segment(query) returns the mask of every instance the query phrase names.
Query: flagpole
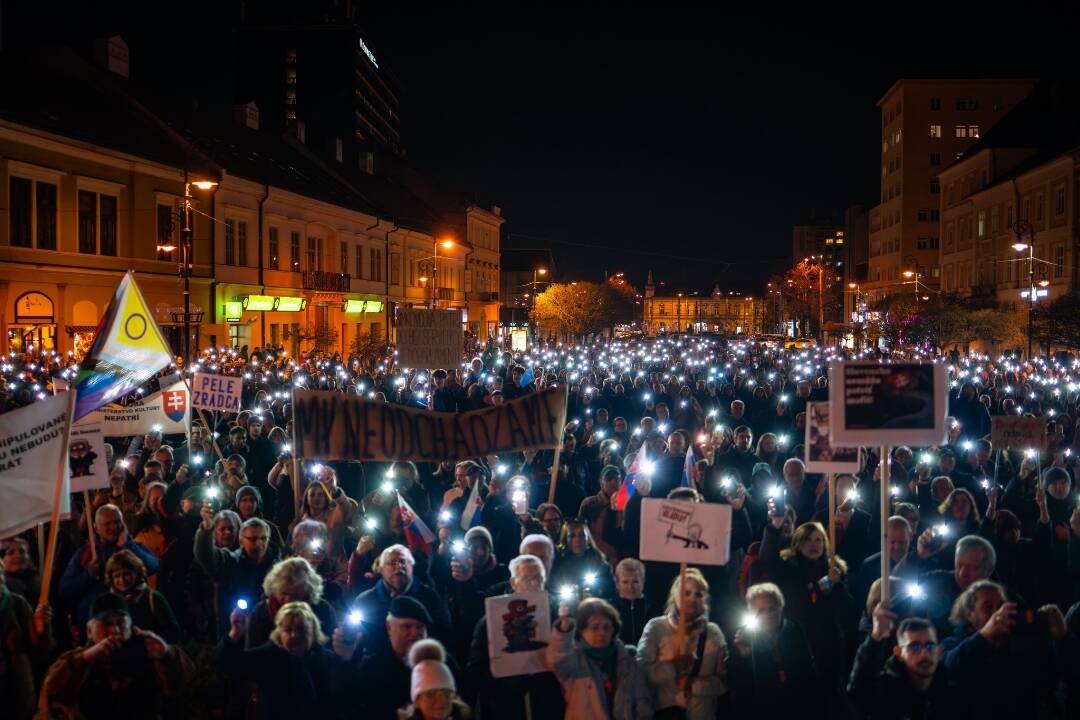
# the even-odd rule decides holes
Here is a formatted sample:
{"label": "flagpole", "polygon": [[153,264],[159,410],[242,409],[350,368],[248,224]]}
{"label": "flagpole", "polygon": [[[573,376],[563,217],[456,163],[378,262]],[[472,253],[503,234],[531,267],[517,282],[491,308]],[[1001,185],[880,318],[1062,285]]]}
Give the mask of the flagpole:
{"label": "flagpole", "polygon": [[559,419],[558,430],[549,486],[548,503],[553,505],[562,449],[564,442],[565,428],[566,424],[567,400],[565,391]]}
{"label": "flagpole", "polygon": [[295,393],[295,384],[291,389],[291,408],[292,430],[291,436],[292,444],[291,462],[292,470],[290,479],[294,495],[294,519],[300,519],[301,507],[299,461],[300,449],[297,444],[296,436],[297,430],[297,423]]}
{"label": "flagpole", "polygon": [[829,562],[831,568],[835,562],[836,544],[836,513],[837,509],[836,494],[836,473],[830,473],[828,477],[828,514],[829,522],[828,529],[829,551]]}
{"label": "flagpole", "polygon": [[94,520],[91,499],[88,490],[83,490],[84,506],[84,515],[86,519],[88,541],[91,551],[91,561],[96,564],[98,561],[98,557],[94,535],[93,522]]}
{"label": "flagpole", "polygon": [[46,547],[45,560],[41,573],[42,582],[38,602],[38,606],[47,605],[51,586],[53,565],[55,558],[55,550],[59,527],[60,506],[62,499],[64,481],[69,460],[67,449],[68,448],[77,392],[69,392],[62,443],[63,450],[60,454],[60,459],[56,471],[56,480],[54,488],[49,539]]}

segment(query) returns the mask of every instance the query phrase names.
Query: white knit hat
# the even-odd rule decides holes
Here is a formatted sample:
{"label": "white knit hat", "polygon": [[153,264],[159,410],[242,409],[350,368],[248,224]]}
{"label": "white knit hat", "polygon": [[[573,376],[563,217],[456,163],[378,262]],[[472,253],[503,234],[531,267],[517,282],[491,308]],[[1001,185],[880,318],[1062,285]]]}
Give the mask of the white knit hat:
{"label": "white knit hat", "polygon": [[409,651],[409,663],[412,667],[411,682],[411,699],[414,703],[421,693],[431,690],[447,689],[456,692],[456,686],[453,676],[445,662],[445,650],[439,641],[432,639],[424,639],[415,643]]}

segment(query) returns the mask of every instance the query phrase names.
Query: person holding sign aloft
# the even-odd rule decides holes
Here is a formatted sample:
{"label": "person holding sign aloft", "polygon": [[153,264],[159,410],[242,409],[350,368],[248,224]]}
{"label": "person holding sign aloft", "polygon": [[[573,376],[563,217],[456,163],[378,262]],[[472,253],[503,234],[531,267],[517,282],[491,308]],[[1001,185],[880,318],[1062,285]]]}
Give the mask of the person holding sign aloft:
{"label": "person holding sign aloft", "polygon": [[726,639],[718,625],[708,621],[710,601],[709,584],[698,568],[690,568],[673,581],[664,614],[649,621],[641,638],[639,655],[654,693],[657,718],[686,718],[690,720],[715,718],[720,698],[728,692],[727,671],[728,649]]}
{"label": "person holding sign aloft", "polygon": [[784,513],[778,511],[778,498],[770,500],[769,523],[766,527],[761,546],[761,557],[768,573],[785,597],[785,615],[804,629],[824,685],[821,700],[826,703],[838,697],[846,674],[845,662],[846,642],[852,601],[845,584],[846,562],[832,552],[826,531],[820,523],[810,522],[799,525],[792,535],[788,548],[780,550],[779,533],[784,521]]}
{"label": "person holding sign aloft", "polygon": [[618,611],[605,600],[594,598],[584,599],[573,608],[576,593],[571,592],[564,596],[560,593],[560,605],[547,651],[547,662],[562,686],[563,695],[566,702],[565,719],[589,718],[615,720],[646,720],[652,717],[651,693],[642,669],[636,661],[636,649],[632,646],[625,646],[618,637],[621,621]]}

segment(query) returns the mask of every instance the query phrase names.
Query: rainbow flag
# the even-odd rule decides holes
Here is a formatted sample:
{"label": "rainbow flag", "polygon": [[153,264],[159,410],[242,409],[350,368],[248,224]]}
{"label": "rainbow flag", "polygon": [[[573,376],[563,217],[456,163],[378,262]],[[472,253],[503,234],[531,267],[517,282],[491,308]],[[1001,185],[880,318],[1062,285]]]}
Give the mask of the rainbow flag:
{"label": "rainbow flag", "polygon": [[105,404],[115,401],[136,388],[172,362],[173,358],[134,279],[130,269],[118,287],[99,324],[94,341],[77,374],[74,385],[77,395],[74,416],[75,421]]}

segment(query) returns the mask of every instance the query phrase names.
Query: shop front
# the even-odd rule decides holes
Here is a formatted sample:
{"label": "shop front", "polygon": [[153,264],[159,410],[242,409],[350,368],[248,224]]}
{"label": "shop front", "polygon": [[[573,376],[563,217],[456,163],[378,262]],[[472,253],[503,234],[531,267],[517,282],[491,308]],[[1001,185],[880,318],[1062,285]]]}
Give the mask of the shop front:
{"label": "shop front", "polygon": [[34,290],[21,293],[15,299],[12,321],[8,326],[8,344],[10,349],[17,353],[28,352],[51,351],[57,349],[55,305],[53,299],[46,293]]}

